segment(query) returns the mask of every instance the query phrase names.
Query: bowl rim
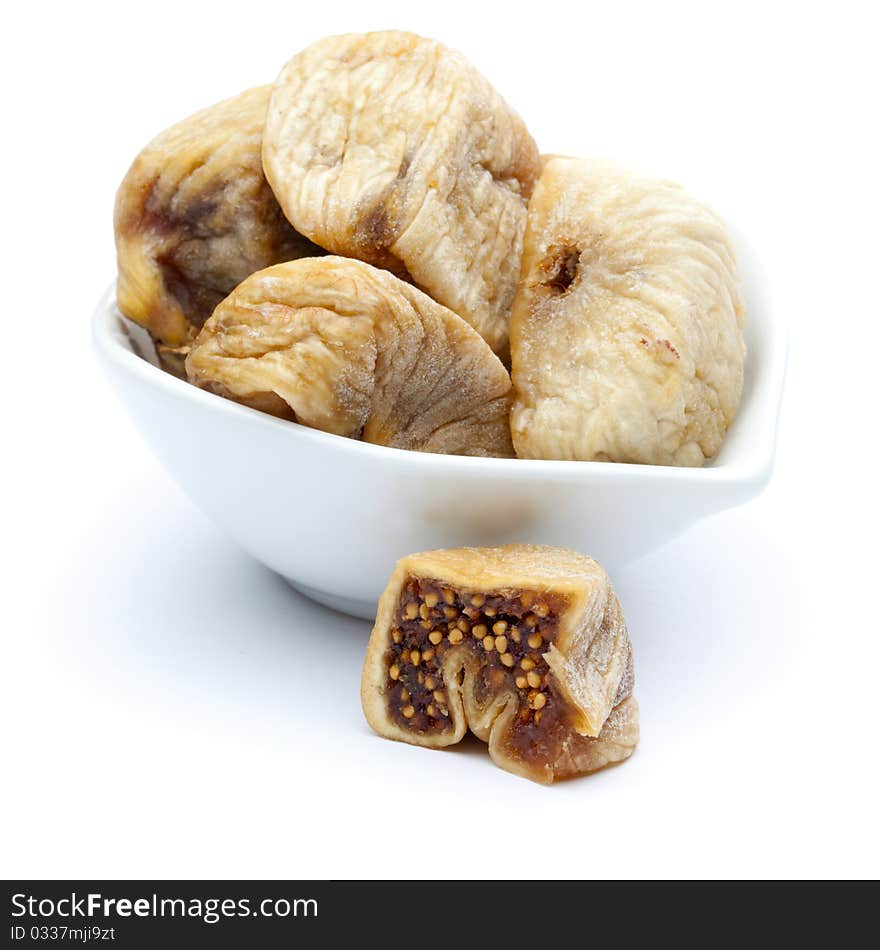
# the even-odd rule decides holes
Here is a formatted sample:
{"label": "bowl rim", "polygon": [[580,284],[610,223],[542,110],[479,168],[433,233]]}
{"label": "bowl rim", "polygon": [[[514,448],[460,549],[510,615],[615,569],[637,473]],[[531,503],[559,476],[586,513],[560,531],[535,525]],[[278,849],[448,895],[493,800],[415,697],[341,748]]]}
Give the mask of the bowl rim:
{"label": "bowl rim", "polygon": [[162,389],[173,398],[186,399],[232,418],[249,419],[249,424],[273,428],[317,447],[348,451],[367,460],[386,460],[412,467],[415,474],[428,468],[436,475],[438,469],[451,474],[516,479],[548,478],[553,480],[594,482],[607,480],[658,484],[683,483],[717,488],[742,483],[766,484],[772,472],[787,353],[787,331],[777,319],[763,327],[760,377],[754,380],[747,413],[742,405],[734,424],[741,423],[758,430],[758,438],[744,438],[740,431],[739,450],[731,457],[723,457],[701,467],[682,467],[621,462],[474,457],[428,453],[377,445],[328,433],[264,413],[201,389],[167,372],[137,353],[129,329],[146,332],[116,308],[116,284],[114,280],[100,297],[92,319],[92,340],[99,354],[118,369],[152,387]]}

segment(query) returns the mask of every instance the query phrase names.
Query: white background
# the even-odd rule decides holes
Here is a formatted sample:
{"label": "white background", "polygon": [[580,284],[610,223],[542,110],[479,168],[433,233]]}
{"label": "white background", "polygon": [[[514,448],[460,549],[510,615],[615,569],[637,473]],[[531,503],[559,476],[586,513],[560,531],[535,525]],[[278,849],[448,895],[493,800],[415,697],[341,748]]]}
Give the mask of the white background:
{"label": "white background", "polygon": [[[253,877],[586,876],[877,876],[878,871],[878,356],[880,352],[877,27],[870,4],[490,3],[160,3],[14,4],[3,16],[2,391],[3,764],[1,873],[5,876]],[[272,78],[292,53],[326,33],[389,27],[411,28],[463,49],[521,113],[544,151],[611,155],[681,180],[738,225],[761,255],[770,285],[767,315],[791,324],[790,358],[775,480],[757,502],[707,521],[615,578],[635,642],[643,743],[630,763],[594,777],[543,788],[498,771],[478,743],[436,754],[377,739],[362,720],[357,685],[369,626],[312,605],[239,551],[192,506],[149,455],[96,370],[88,336],[89,311],[115,271],[111,218],[114,190],[136,152],[154,133],[198,108]]]}

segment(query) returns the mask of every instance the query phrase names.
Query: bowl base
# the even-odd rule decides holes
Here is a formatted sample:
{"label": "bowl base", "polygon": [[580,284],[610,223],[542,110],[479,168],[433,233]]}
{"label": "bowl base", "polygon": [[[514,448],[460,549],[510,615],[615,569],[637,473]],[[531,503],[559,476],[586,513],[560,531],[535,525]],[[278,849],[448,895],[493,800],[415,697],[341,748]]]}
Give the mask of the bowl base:
{"label": "bowl base", "polygon": [[339,596],[304,585],[285,577],[291,587],[308,598],[324,606],[339,612],[361,619],[375,621],[377,606],[375,602],[363,601]]}

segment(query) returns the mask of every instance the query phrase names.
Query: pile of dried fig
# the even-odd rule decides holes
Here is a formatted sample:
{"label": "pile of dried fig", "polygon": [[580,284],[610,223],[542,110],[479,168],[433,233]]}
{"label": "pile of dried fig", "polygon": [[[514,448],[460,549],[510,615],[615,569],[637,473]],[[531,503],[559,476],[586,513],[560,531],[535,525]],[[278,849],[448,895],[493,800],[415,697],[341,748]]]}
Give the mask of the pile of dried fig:
{"label": "pile of dried fig", "polygon": [[733,250],[721,220],[676,185],[643,177],[606,162],[542,156],[522,120],[465,58],[434,41],[402,31],[327,37],[292,57],[272,87],[260,87],[204,110],[159,135],[139,154],[118,190],[115,213],[119,310],[151,332],[162,366],[222,396],[323,431],[384,445],[437,453],[697,465],[715,456],[738,408],[743,382],[743,311]]}

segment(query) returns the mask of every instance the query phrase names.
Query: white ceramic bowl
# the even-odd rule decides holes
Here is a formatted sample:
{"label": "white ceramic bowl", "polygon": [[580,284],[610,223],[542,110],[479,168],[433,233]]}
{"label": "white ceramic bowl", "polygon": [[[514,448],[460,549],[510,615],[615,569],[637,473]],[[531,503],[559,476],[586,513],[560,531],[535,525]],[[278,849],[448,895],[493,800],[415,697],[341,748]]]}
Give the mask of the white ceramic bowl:
{"label": "white ceramic bowl", "polygon": [[308,596],[337,610],[370,619],[395,561],[406,553],[441,547],[527,541],[569,546],[598,558],[610,571],[652,550],[706,516],[738,505],[759,493],[771,475],[787,342],[780,324],[771,322],[752,286],[747,284],[749,351],[742,407],[718,457],[705,468],[678,468],[631,464],[471,458],[417,453],[376,446],[320,432],[252,410],[191,386],[157,368],[147,335],[120,316],[115,307],[113,287],[104,295],[94,316],[93,331],[100,360],[116,392],[158,458],[195,503],[247,551]]}

